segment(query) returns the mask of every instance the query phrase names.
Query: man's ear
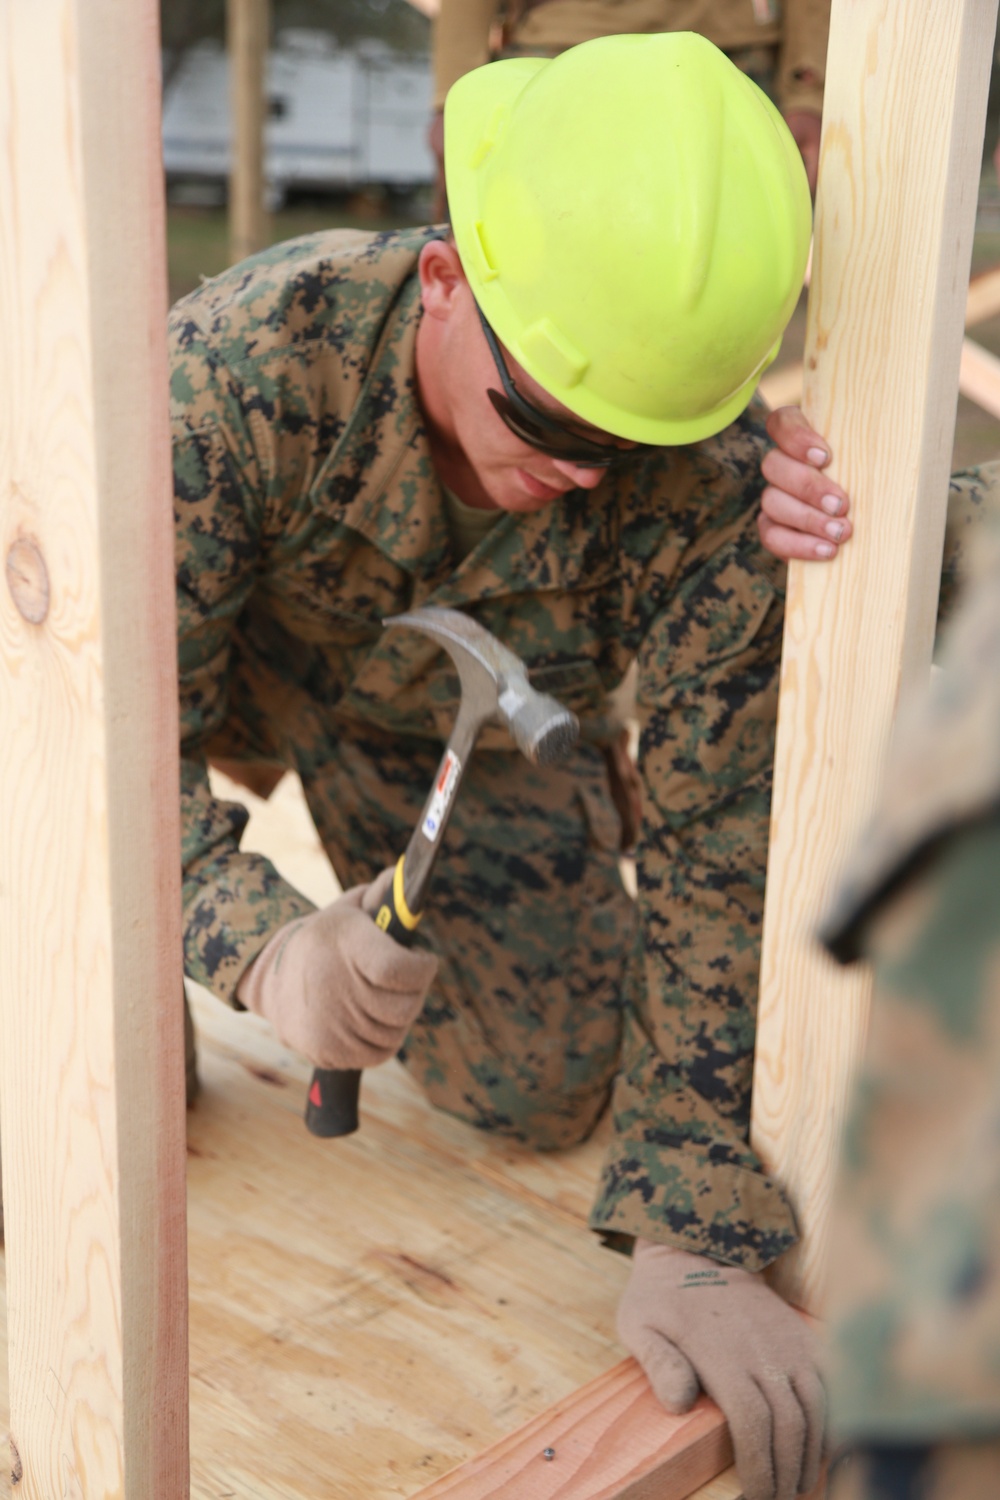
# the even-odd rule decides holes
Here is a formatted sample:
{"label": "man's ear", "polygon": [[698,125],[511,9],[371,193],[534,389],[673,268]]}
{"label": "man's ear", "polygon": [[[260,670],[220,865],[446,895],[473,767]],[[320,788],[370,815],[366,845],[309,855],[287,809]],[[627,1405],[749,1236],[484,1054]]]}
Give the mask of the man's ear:
{"label": "man's ear", "polygon": [[456,298],[460,297],[466,285],[466,280],[454,241],[448,240],[430,240],[421,251],[418,264],[423,310],[431,317],[445,322],[452,316],[456,306]]}

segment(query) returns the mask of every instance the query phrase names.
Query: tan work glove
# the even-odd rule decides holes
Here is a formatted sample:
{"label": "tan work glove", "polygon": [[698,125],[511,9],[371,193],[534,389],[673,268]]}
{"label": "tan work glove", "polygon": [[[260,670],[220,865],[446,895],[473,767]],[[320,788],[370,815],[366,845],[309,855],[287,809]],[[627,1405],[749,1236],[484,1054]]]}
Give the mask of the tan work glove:
{"label": "tan work glove", "polygon": [[405,948],[380,930],[369,913],[376,911],[393,875],[388,869],[370,885],[355,886],[325,908],[288,924],[278,931],[240,979],[235,996],[249,1010],[266,1018],[282,1041],[322,1068],[361,1069],[379,1064],[395,1054],[420,1010],[438,968],[437,958],[424,951]]}
{"label": "tan work glove", "polygon": [[642,1366],[658,1399],[672,1413],[688,1411],[702,1388],[721,1409],[729,1424],[737,1469],[746,1500],[793,1500],[794,1495],[808,1493],[818,1482],[824,1439],[825,1395],[819,1371],[819,1342],[806,1323],[755,1273],[717,1263],[709,1258],[638,1238],[634,1245],[632,1273],[618,1307],[618,1337]]}

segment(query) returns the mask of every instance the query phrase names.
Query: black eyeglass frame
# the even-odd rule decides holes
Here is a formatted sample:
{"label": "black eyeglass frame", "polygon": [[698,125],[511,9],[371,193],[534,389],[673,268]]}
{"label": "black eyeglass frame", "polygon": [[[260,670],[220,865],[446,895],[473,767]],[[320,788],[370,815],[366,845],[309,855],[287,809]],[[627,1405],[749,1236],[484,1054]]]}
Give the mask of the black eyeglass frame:
{"label": "black eyeglass frame", "polygon": [[503,393],[488,387],[487,394],[498,415],[512,433],[538,451],[550,456],[590,467],[607,468],[653,451],[654,445],[634,443],[624,447],[590,440],[535,405],[519,391],[509,373],[498,341],[492,328],[477,303],[477,310],[487,342],[503,386]]}

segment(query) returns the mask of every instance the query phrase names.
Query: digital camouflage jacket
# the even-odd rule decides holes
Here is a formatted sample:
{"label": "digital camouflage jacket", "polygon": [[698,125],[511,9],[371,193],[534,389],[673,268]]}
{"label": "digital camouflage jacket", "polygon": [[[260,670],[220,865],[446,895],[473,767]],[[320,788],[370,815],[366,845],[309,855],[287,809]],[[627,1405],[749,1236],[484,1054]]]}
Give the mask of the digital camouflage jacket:
{"label": "digital camouflage jacket", "polygon": [[[596,1229],[671,1241],[756,1269],[780,1254],[796,1237],[792,1212],[747,1145],[755,1004],[782,612],[783,569],[760,546],[756,526],[764,429],[752,412],[710,442],[660,451],[530,516],[505,515],[464,562],[455,564],[415,389],[414,352],[420,309],[416,261],[430,229],[374,235],[337,231],[277,247],[207,283],[174,309],[171,331],[176,500],[186,970],[230,1001],[240,976],[279,925],[310,908],[263,857],[238,850],[245,813],[212,797],[206,767],[215,745],[300,769],[307,798],[316,796],[319,770],[296,750],[318,735],[374,728],[412,742],[442,742],[454,713],[433,644],[409,632],[382,632],[382,618],[423,603],[465,608],[527,661],[534,681],[576,710],[591,740],[609,736],[605,696],[638,659],[644,823],[637,853],[640,943],[626,988],[625,1048],[614,1100],[615,1131],[591,1220]],[[259,667],[250,683],[233,664],[236,638],[256,641]],[[516,754],[500,730],[487,742]]]}

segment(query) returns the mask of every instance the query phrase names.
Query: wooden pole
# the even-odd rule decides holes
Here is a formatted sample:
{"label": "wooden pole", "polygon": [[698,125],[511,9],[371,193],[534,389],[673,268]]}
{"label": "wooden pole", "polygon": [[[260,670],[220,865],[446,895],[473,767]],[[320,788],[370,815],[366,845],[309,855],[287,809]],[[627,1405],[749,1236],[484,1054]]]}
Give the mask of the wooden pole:
{"label": "wooden pole", "polygon": [[777,1267],[776,1281],[791,1300],[816,1311],[823,1282],[823,1252],[842,1117],[855,1063],[865,1034],[870,988],[868,972],[838,970],[812,939],[845,857],[873,809],[886,743],[901,690],[927,677],[935,622],[960,356],[997,0],[958,0],[930,7],[910,0],[833,0],[814,257],[806,342],[804,410],[833,448],[832,472],[851,494],[856,537],[830,567],[796,563],[790,567],[765,920],[752,1125],[752,1143],[791,1193],[804,1239]]}
{"label": "wooden pole", "polygon": [[166,281],[160,114],[158,10],[155,0],[0,0],[0,552],[6,567],[0,590],[0,1090],[6,1225],[12,1468],[19,1496],[182,1500],[188,1492],[184,1063],[182,1038],[177,725],[165,319]]}
{"label": "wooden pole", "polygon": [[267,242],[267,217],[264,204],[264,129],[266,113],[266,69],[270,27],[270,0],[227,0],[227,38],[229,61],[232,153],[229,187],[230,260],[234,263],[262,249]]}

